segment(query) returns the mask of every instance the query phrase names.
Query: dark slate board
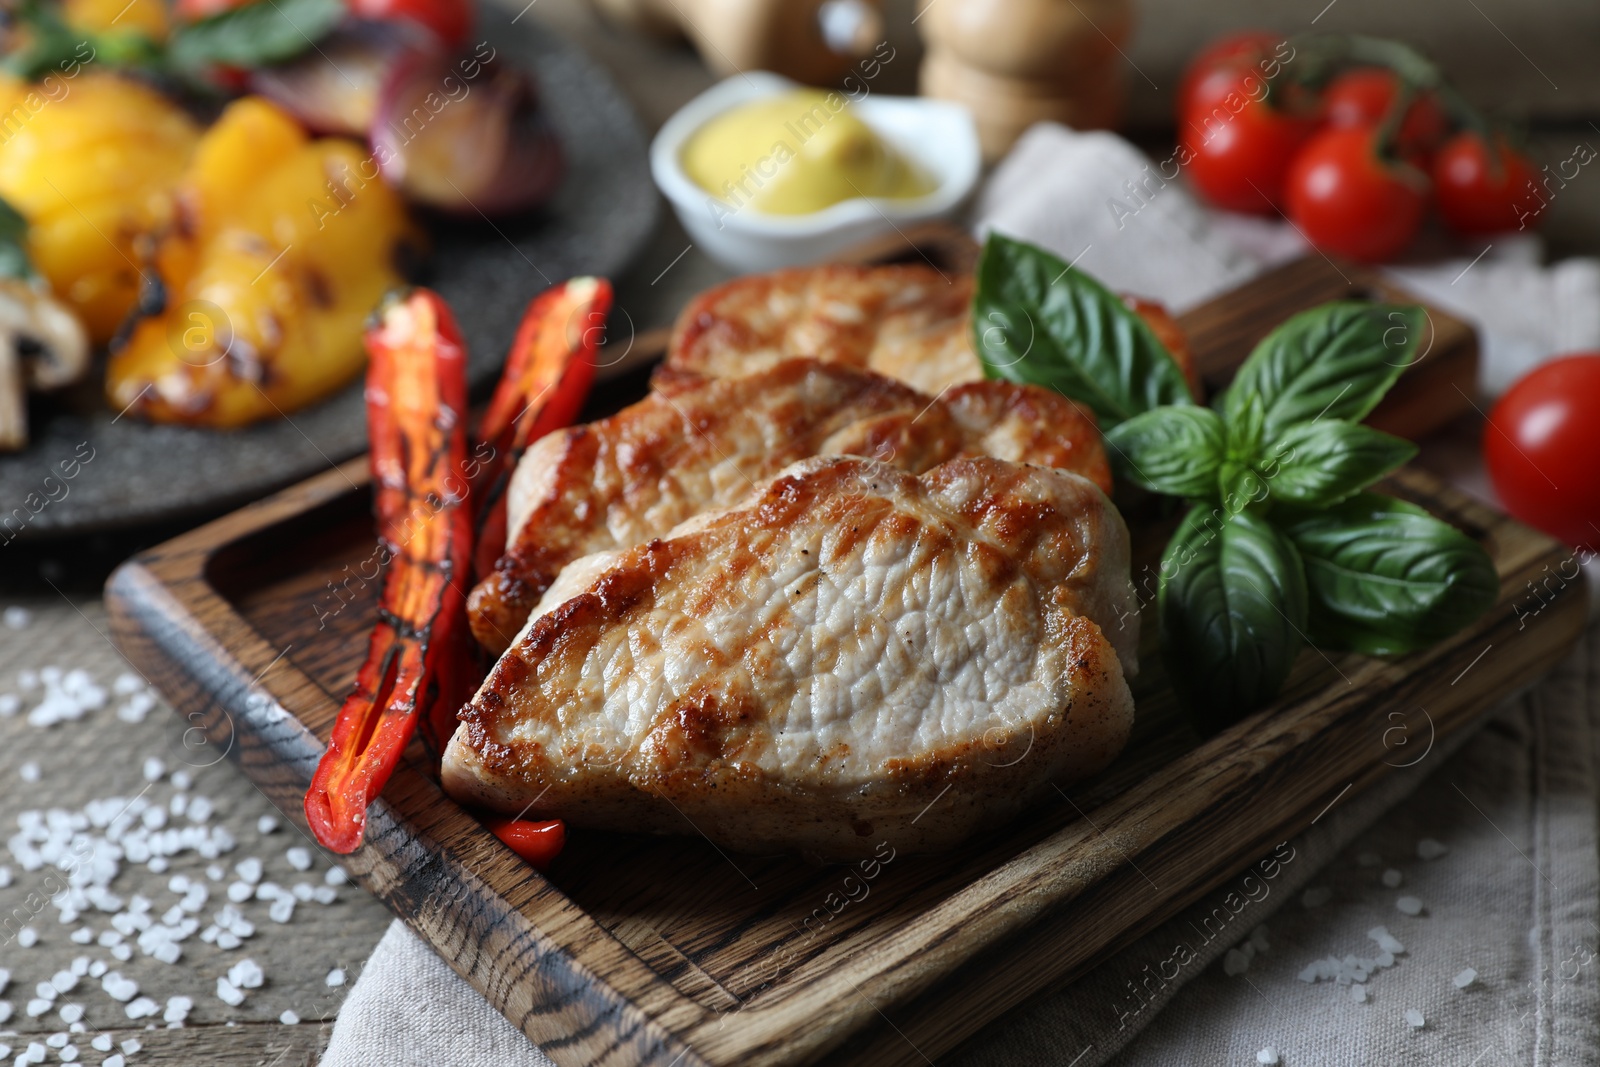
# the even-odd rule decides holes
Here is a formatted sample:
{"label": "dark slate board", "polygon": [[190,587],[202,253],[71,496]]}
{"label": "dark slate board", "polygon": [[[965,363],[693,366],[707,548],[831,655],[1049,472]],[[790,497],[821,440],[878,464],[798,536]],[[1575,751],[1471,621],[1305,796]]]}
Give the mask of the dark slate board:
{"label": "dark slate board", "polygon": [[[660,204],[648,174],[647,141],[632,110],[610,78],[580,51],[537,23],[486,4],[479,7],[479,35],[501,53],[536,73],[545,106],[562,135],[569,167],[563,186],[550,206],[535,215],[512,221],[433,219],[434,255],[424,279],[449,299],[467,336],[473,385],[478,394],[491,386],[526,300],[550,283],[578,274],[616,275],[638,254],[656,224]],[[328,400],[279,420],[229,432],[149,425],[105,409],[97,372],[95,381],[72,396],[37,402],[32,413],[33,441],[23,453],[0,457],[0,540],[46,538],[214,514],[292,483],[366,450],[365,422],[359,381]]]}

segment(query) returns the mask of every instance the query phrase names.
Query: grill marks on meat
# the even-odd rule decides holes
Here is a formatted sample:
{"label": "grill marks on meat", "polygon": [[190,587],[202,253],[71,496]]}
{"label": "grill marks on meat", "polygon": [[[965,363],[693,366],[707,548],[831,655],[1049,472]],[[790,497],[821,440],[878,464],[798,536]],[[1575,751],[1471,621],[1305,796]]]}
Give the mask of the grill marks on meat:
{"label": "grill marks on meat", "polygon": [[1051,786],[1099,771],[1125,744],[1134,713],[1122,666],[1134,667],[1137,630],[1125,527],[1098,487],[1074,474],[987,458],[956,458],[916,477],[869,459],[821,456],[795,465],[734,509],[701,515],[659,539],[580,560],[561,574],[530,623],[470,704],[444,758],[444,784],[453,797],[468,802],[612,830],[704,833],[724,847],[743,850],[797,849],[822,858],[858,855],[886,836],[909,850],[948,847],[983,826],[1005,819]]}
{"label": "grill marks on meat", "polygon": [[[951,386],[984,379],[983,367],[972,346],[969,314],[975,283],[971,275],[945,275],[923,265],[835,266],[790,269],[736,279],[701,294],[684,309],[674,329],[664,367],[726,378],[761,370],[784,358],[808,357],[876,371],[934,395]],[[1197,398],[1201,389],[1194,361],[1181,328],[1160,304],[1125,296],[1126,305],[1141,317],[1173,355]]]}
{"label": "grill marks on meat", "polygon": [[475,637],[496,655],[509,646],[541,596],[566,566],[583,555],[642,544],[701,512],[733,505],[796,460],[823,454],[866,456],[916,474],[958,456],[986,455],[1074,470],[1109,491],[1109,468],[1093,418],[1053,391],[1001,382],[978,382],[952,388],[939,400],[887,378],[837,363],[785,359],[746,377],[713,380],[676,370],[659,375],[652,396],[608,419],[552,433],[535,444],[520,462],[509,489],[508,550],[469,597],[469,617]]}
{"label": "grill marks on meat", "polygon": [[807,357],[872,370],[906,382],[932,395],[950,385],[983,379],[982,369],[966,335],[974,279],[967,275],[944,276],[925,266],[900,265],[872,267],[836,266],[791,269],[741,278],[704,292],[685,307],[675,327],[665,365],[709,376],[730,377],[764,369],[786,358]]}

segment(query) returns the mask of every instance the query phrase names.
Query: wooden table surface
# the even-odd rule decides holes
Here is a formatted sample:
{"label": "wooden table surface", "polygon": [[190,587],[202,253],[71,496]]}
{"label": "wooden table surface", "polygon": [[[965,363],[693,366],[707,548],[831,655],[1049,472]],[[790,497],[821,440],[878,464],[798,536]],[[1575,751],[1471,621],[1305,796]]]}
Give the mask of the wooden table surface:
{"label": "wooden table surface", "polygon": [[[136,1036],[143,1046],[129,1064],[283,1067],[316,1063],[346,988],[326,985],[329,971],[341,967],[353,981],[391,919],[383,907],[353,887],[342,888],[336,904],[301,903],[288,924],[270,922],[264,901],[240,905],[256,925],[256,935],[232,952],[188,938],[181,961],[169,966],[137,952],[124,964],[99,945],[76,946],[67,936],[79,924],[103,931],[110,916],[92,913],[70,927],[58,924],[56,909],[37,895],[47,871],[27,872],[1,854],[12,880],[0,889],[0,964],[12,976],[0,995],[13,1009],[0,1040],[16,1053],[66,1026],[54,1011],[32,1019],[24,1011],[36,985],[81,955],[104,960],[164,1005],[170,996],[189,996],[195,1005],[182,1029],[127,1019],[123,1008],[87,977],[58,1003],[83,1003],[89,1032],[73,1038],[85,1064],[107,1056],[88,1042],[102,1028],[120,1042]],[[320,877],[329,862],[318,855],[313,873],[296,872],[284,857],[290,847],[311,845],[287,826],[261,836],[256,822],[273,809],[258,792],[213,750],[185,748],[184,724],[162,704],[137,724],[116,717],[118,698],[79,721],[41,729],[24,718],[39,694],[18,693],[18,672],[47,666],[82,667],[107,689],[127,667],[105,639],[106,624],[95,589],[111,563],[175,531],[145,531],[128,536],[94,538],[59,547],[0,549],[0,606],[24,606],[33,616],[27,629],[0,628],[0,693],[23,696],[22,714],[0,717],[0,819],[9,837],[17,813],[38,808],[78,809],[91,799],[139,794],[166,803],[176,790],[169,776],[147,784],[141,768],[148,755],[195,776],[189,794],[208,796],[216,809],[209,822],[226,826],[237,840],[221,883],[206,879],[207,860],[188,852],[161,874],[125,862],[114,889],[147,896],[157,917],[177,899],[167,882],[179,872],[208,885],[210,900],[195,916],[204,927],[223,904],[235,861],[258,856],[269,879],[284,885]],[[1510,110],[1552,118],[1535,129],[1534,146],[1544,160],[1564,159],[1575,141],[1600,142],[1583,115],[1600,113],[1600,76],[1569,63],[1559,24],[1564,9],[1581,22],[1595,22],[1594,6],[1573,1],[1511,31],[1564,90],[1558,96],[1514,54],[1489,55],[1491,30],[1474,36],[1464,53],[1472,63],[1468,84],[1498,77],[1507,88],[1497,102]],[[652,131],[678,106],[713,80],[690,50],[649,43],[608,29],[593,16],[586,0],[534,0],[527,12],[571,36],[614,74]],[[668,322],[686,297],[727,275],[692,247],[680,227],[668,216],[630,275],[618,280],[618,301],[639,329]],[[1164,91],[1140,84],[1133,99],[1136,125],[1160,113],[1178,58],[1193,48],[1198,8],[1163,0],[1143,5],[1144,20],[1131,57]],[[1556,251],[1600,250],[1600,180],[1589,176],[1555,201],[1546,231]],[[886,71],[880,90],[905,93],[915,87],[916,41],[907,24],[915,0],[888,0],[894,44],[904,52]],[[243,957],[255,960],[267,977],[237,1008],[215,997],[215,979]],[[1393,5],[1345,0],[1336,30],[1399,17]],[[1156,148],[1168,135],[1157,126],[1135,125],[1135,138]],[[20,948],[14,932],[26,922],[41,935],[33,948]],[[1241,0],[1237,20],[1206,8],[1214,27],[1250,20]],[[1506,4],[1484,2],[1490,15],[1510,19]],[[284,1026],[277,1018],[292,1009],[303,1022]],[[37,782],[22,775],[29,763],[39,766]],[[1411,17],[1400,32],[1427,28]]]}

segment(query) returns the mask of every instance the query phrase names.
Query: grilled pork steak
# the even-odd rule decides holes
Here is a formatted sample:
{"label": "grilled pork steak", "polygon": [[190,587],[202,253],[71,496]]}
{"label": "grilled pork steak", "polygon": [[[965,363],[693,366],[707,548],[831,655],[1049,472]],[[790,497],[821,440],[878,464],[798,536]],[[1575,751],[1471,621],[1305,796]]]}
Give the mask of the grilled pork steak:
{"label": "grilled pork steak", "polygon": [[568,567],[467,708],[443,759],[444,788],[461,802],[610,830],[704,834],[722,847],[747,851],[798,850],[819,858],[852,858],[889,839],[897,849],[938,850],[1009,816],[1042,793],[1103,768],[1126,742],[1134,711],[1123,668],[1133,671],[1137,637],[1126,528],[1098,486],[1072,473],[988,458],[956,458],[917,477],[870,459],[830,456],[796,463],[735,508],[698,516],[657,540],[583,559]]}
{"label": "grilled pork steak", "polygon": [[1110,490],[1109,467],[1092,417],[1050,390],[1001,382],[977,382],[952,388],[937,400],[890,379],[841,364],[787,359],[743,378],[719,380],[679,372],[661,375],[652,396],[605,420],[555,432],[538,441],[522,458],[509,488],[507,551],[469,597],[472,633],[496,655],[508,648],[541,596],[567,564],[590,553],[641,544],[702,511],[729,506],[796,460],[820,454],[867,455],[916,474],[959,455],[986,455],[1072,470]]}
{"label": "grilled pork steak", "polygon": [[[972,345],[969,318],[974,282],[970,275],[946,275],[922,265],[830,266],[792,269],[738,278],[702,293],[686,306],[675,326],[664,367],[726,378],[764,369],[785,358],[803,356],[868,369],[906,382],[932,395],[952,385],[982,380],[986,375]],[[1125,296],[1125,303],[1140,315],[1173,356],[1198,398],[1201,385],[1182,329],[1160,304]]]}

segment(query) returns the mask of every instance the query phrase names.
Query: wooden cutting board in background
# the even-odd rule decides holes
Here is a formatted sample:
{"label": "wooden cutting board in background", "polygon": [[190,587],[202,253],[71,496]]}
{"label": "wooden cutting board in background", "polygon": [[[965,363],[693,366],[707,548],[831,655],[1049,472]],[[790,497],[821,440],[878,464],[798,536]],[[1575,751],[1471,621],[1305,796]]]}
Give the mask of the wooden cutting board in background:
{"label": "wooden cutting board in background", "polygon": [[[1347,789],[1367,786],[1398,762],[1384,741],[1397,713],[1421,730],[1420,707],[1437,737],[1452,732],[1556,662],[1582,629],[1586,599],[1579,583],[1545,595],[1543,610],[1517,618],[1529,582],[1569,557],[1568,549],[1410,469],[1384,487],[1457,524],[1489,549],[1503,582],[1499,602],[1478,624],[1433,649],[1392,660],[1306,651],[1277,703],[1202,743],[1179,715],[1153,656],[1135,686],[1138,720],[1131,743],[1105,774],[952,853],[918,858],[881,843],[882,861],[869,867],[814,867],[793,858],[726,855],[697,837],[639,838],[576,830],[548,878],[531,870],[436,788],[418,743],[370,814],[366,845],[344,864],[560,1065],[922,1064],[947,1052],[1038,990],[1066,982],[1180,910],[1306,826]],[[366,465],[360,458],[134,558],[113,576],[106,591],[119,647],[297,823],[303,792],[363,653],[379,587],[361,572],[374,548]],[[1292,264],[1183,317],[1207,383],[1222,385],[1254,340],[1296,310],[1349,295],[1396,296],[1373,277],[1317,259]],[[1418,436],[1468,407],[1477,350],[1470,329],[1435,311],[1432,342],[1377,416],[1389,429]],[[949,271],[970,263],[970,246],[925,236],[921,250]],[[1144,553],[1159,551],[1159,532],[1134,523]]]}

